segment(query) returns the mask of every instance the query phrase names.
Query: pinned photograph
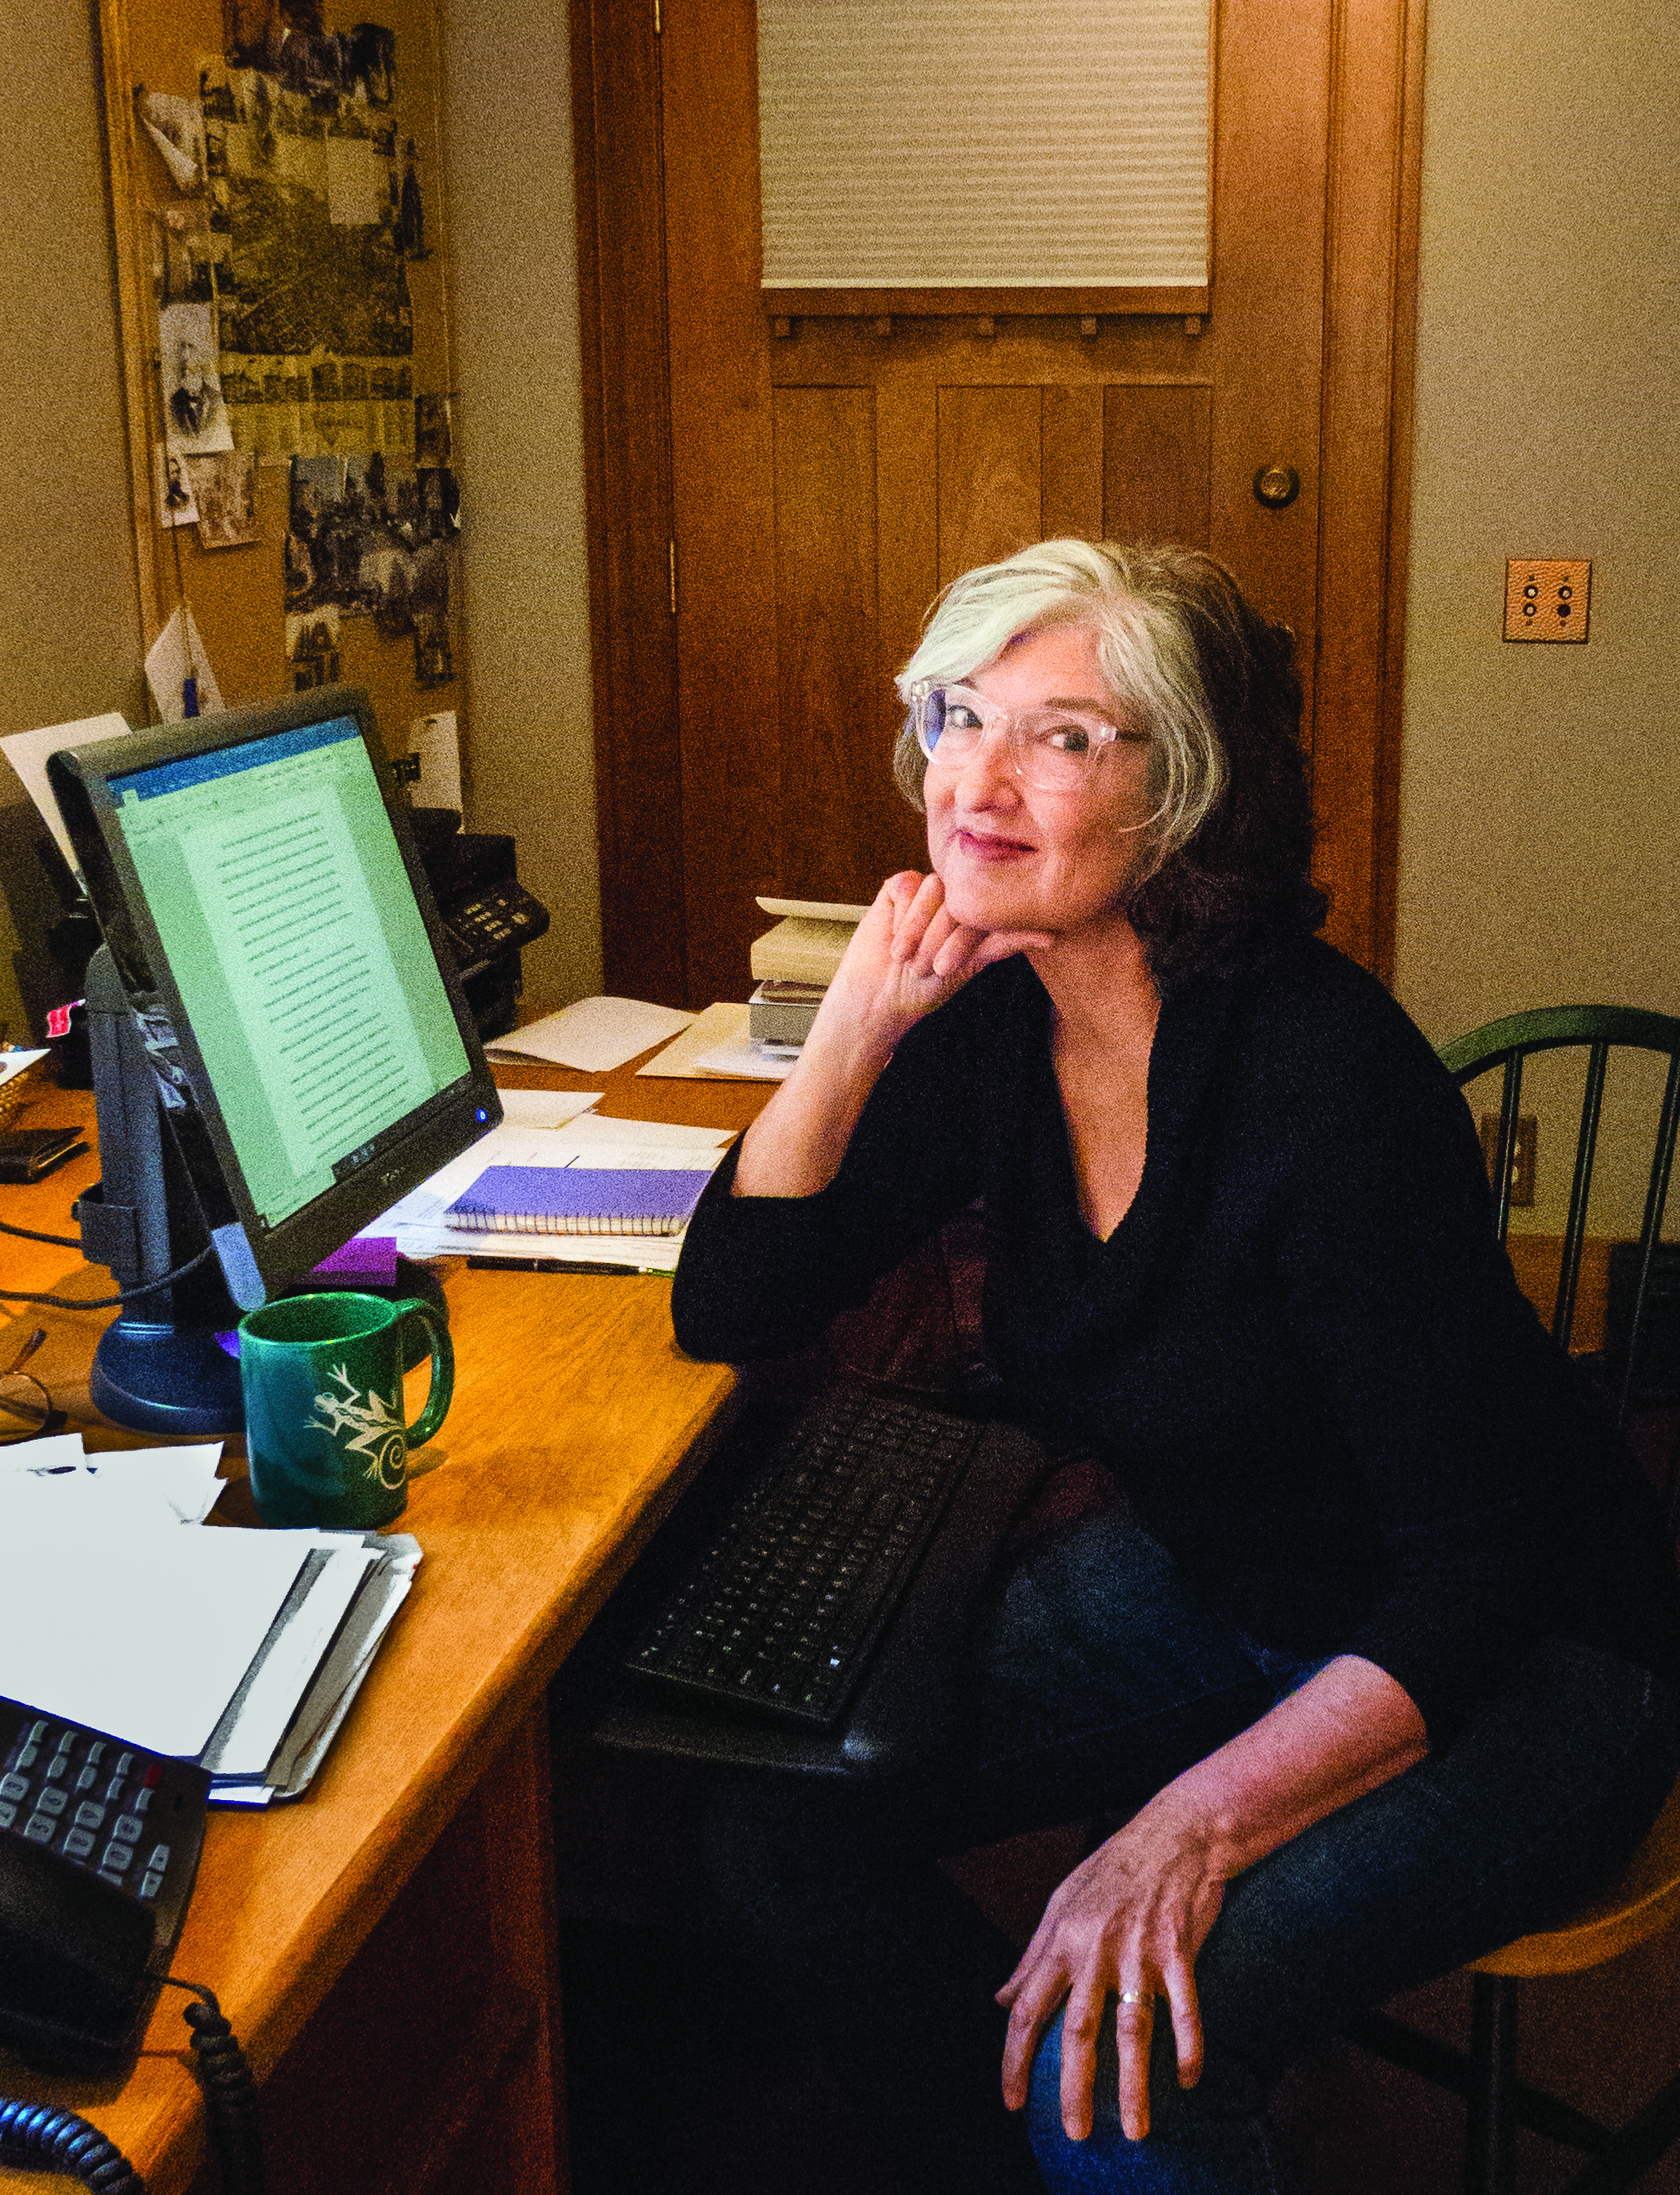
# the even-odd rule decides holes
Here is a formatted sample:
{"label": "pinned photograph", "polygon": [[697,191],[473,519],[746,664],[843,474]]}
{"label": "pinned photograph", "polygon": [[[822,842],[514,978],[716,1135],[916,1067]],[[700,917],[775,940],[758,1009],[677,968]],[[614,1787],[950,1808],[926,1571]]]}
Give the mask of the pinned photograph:
{"label": "pinned photograph", "polygon": [[193,192],[202,185],[205,170],[205,136],[203,113],[198,100],[141,90],[137,95],[137,110],[143,129],[158,149],[178,191]]}
{"label": "pinned photograph", "polygon": [[339,615],[335,607],[325,607],[310,612],[288,615],[285,621],[286,647],[294,691],[306,691],[318,686],[340,682]]}
{"label": "pinned photograph", "polygon": [[170,448],[179,454],[194,454],[233,449],[233,437],[219,381],[214,307],[204,302],[167,304],[159,314],[160,351],[166,438]]}
{"label": "pinned photograph", "polygon": [[256,509],[257,460],[255,451],[233,450],[185,457],[183,461],[197,507],[200,541],[208,550],[253,544],[259,540]]}
{"label": "pinned photograph", "polygon": [[153,444],[154,500],[159,525],[165,528],[197,523],[198,515],[192,483],[185,468],[188,461],[166,449],[163,444]]}
{"label": "pinned photograph", "polygon": [[423,467],[449,466],[452,456],[450,398],[438,395],[417,395],[414,400],[415,409],[414,454],[417,464]]}

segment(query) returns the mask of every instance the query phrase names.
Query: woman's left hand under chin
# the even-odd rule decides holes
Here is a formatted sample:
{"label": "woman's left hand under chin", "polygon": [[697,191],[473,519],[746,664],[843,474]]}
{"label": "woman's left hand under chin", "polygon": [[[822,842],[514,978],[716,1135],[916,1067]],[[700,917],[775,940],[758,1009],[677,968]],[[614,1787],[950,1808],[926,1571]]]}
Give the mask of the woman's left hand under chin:
{"label": "woman's left hand under chin", "polygon": [[1063,2127],[1071,2140],[1084,2140],[1092,2130],[1096,2049],[1102,2023],[1114,1998],[1119,2060],[1119,2103],[1124,2132],[1134,2140],[1147,2133],[1151,2043],[1158,1997],[1165,1996],[1174,2032],[1180,2086],[1192,2087],[1201,2070],[1202,2041],[1193,1962],[1220,1910],[1230,1868],[1213,1823],[1168,1787],[1072,1873],[1052,1895],[1038,1928],[998,2001],[1011,2010],[1003,2066],[1003,2098],[1011,2110],[1025,2105],[1037,2044],[1063,2000],[1061,2098]]}

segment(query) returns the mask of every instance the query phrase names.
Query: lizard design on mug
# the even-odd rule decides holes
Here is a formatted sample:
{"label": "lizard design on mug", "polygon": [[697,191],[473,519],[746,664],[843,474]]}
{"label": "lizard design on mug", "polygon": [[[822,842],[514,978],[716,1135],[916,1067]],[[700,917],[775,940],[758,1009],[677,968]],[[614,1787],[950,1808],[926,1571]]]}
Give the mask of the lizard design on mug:
{"label": "lizard design on mug", "polygon": [[352,1427],[355,1435],[344,1443],[348,1453],[369,1457],[365,1475],[392,1492],[403,1486],[406,1474],[407,1439],[400,1412],[400,1393],[389,1404],[371,1388],[364,1402],[343,1366],[333,1369],[329,1376],[346,1391],[342,1396],[323,1392],[314,1397],[314,1408],[320,1415],[307,1422],[338,1437]]}

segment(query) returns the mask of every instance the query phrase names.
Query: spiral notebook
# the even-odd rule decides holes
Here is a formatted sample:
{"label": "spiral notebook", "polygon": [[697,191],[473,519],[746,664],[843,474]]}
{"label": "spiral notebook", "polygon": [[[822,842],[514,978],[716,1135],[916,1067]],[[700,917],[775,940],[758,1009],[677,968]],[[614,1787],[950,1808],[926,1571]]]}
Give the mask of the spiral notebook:
{"label": "spiral notebook", "polygon": [[711,1175],[708,1169],[518,1166],[488,1167],[447,1209],[447,1219],[456,1227],[484,1232],[565,1235],[672,1235],[682,1231]]}

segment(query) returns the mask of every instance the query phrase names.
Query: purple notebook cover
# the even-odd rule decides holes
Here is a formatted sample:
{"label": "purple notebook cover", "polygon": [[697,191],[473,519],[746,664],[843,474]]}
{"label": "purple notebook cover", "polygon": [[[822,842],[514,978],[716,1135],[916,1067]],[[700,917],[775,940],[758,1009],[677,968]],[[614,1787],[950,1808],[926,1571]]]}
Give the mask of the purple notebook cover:
{"label": "purple notebook cover", "polygon": [[520,1222],[536,1232],[590,1231],[591,1223],[643,1223],[645,1229],[681,1225],[688,1218],[711,1176],[708,1170],[496,1166],[488,1168],[449,1208],[448,1216],[470,1227],[475,1221]]}

